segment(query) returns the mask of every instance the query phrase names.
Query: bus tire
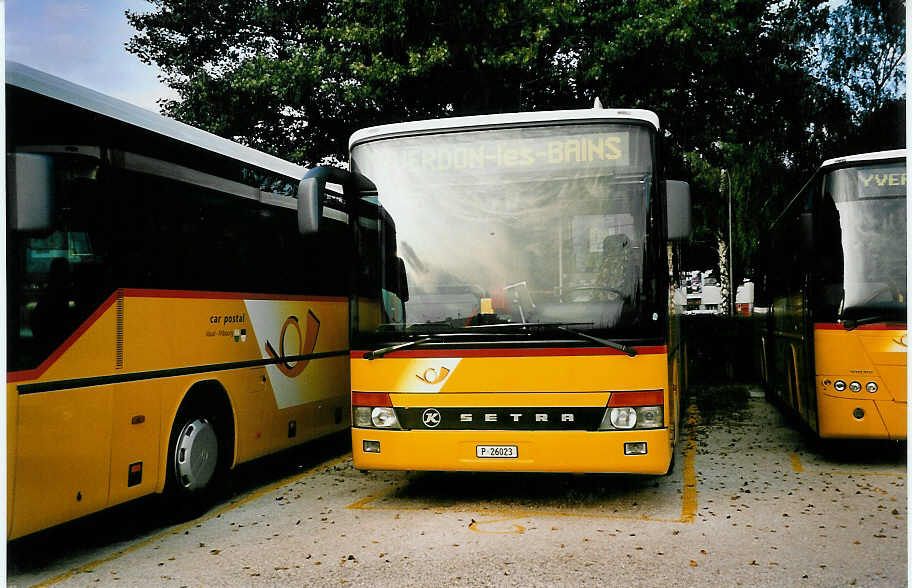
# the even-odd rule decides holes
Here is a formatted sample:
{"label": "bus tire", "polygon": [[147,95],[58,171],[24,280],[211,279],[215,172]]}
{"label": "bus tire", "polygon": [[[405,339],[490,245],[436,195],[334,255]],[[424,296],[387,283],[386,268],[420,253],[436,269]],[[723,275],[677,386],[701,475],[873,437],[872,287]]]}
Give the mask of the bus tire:
{"label": "bus tire", "polygon": [[675,467],[676,463],[677,449],[676,445],[673,449],[671,459],[667,471],[662,476],[669,476],[673,474]]}
{"label": "bus tire", "polygon": [[204,403],[190,402],[181,407],[173,424],[170,437],[167,466],[166,494],[170,507],[179,518],[192,518],[203,513],[213,501],[214,490],[226,473],[229,460],[225,429],[215,411],[203,409]]}

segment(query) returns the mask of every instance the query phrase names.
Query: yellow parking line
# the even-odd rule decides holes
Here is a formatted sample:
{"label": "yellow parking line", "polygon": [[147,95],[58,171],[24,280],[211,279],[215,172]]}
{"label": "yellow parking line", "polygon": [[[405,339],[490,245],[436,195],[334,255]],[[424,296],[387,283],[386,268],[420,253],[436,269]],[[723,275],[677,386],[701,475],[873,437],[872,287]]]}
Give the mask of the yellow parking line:
{"label": "yellow parking line", "polygon": [[581,512],[502,508],[494,508],[482,506],[464,507],[460,506],[438,507],[391,505],[372,505],[368,503],[393,493],[398,487],[391,487],[352,504],[345,508],[357,510],[398,511],[419,511],[430,510],[435,512],[468,513],[483,513],[487,515],[501,516],[511,519],[533,516],[548,516],[570,518],[583,518],[661,522],[686,522],[679,519],[652,518],[646,515],[634,516],[628,516],[616,514],[603,514],[592,512]]}
{"label": "yellow parking line", "polygon": [[250,502],[268,493],[298,480],[320,472],[351,458],[351,454],[349,453],[314,467],[302,473],[291,476],[262,488],[214,511],[194,520],[166,530],[90,563],[77,567],[46,581],[33,585],[33,588],[49,586],[59,583],[77,574],[87,572],[107,563],[173,534],[177,534]]}
{"label": "yellow parking line", "polygon": [[687,411],[688,416],[687,425],[688,434],[684,454],[683,488],[681,522],[691,523],[694,521],[698,505],[696,477],[694,463],[697,443],[696,438],[696,428],[700,421],[700,414],[695,404],[691,404]]}
{"label": "yellow parking line", "polygon": [[[893,477],[902,479],[906,478],[904,473],[884,472],[856,470],[857,471],[847,470],[835,470],[821,469],[808,472],[813,474],[824,475],[866,476]],[[802,473],[805,471],[799,455],[793,451],[790,455],[792,468],[795,473]]]}
{"label": "yellow parking line", "polygon": [[820,470],[813,473],[834,475],[857,476],[893,477],[903,479],[905,478],[905,474],[900,473],[882,472],[855,471],[841,470]]}
{"label": "yellow parking line", "polygon": [[506,518],[504,519],[497,519],[482,521],[478,521],[472,520],[468,528],[473,531],[484,534],[495,534],[499,535],[510,534],[521,534],[525,533],[526,529],[523,525],[512,523],[508,529],[504,530],[489,530],[481,527],[515,520],[515,518]]}

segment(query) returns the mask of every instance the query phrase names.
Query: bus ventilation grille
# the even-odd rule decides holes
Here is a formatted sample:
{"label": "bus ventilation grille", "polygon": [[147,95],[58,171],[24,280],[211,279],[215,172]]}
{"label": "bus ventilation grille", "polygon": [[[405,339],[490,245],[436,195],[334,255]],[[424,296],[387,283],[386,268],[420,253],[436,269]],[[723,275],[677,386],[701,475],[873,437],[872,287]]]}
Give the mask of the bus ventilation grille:
{"label": "bus ventilation grille", "polygon": [[116,348],[115,353],[116,369],[122,369],[124,365],[124,301],[123,290],[118,290],[115,306],[116,318]]}

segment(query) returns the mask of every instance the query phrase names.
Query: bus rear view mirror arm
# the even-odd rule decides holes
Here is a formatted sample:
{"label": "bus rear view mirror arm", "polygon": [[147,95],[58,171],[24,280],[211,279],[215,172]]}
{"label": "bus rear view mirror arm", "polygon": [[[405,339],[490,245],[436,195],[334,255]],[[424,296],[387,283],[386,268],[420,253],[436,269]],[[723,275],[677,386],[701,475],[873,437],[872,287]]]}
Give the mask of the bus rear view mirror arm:
{"label": "bus rear view mirror arm", "polygon": [[312,234],[318,232],[326,196],[327,184],[330,184],[329,188],[344,197],[344,188],[351,182],[352,174],[345,170],[331,166],[318,166],[307,173],[298,185],[297,195],[298,227],[301,234]]}
{"label": "bus rear view mirror arm", "polygon": [[668,232],[667,236],[668,240],[680,240],[688,238],[691,230],[691,208],[689,183],[669,180],[664,182],[665,186],[666,197]]}
{"label": "bus rear view mirror arm", "polygon": [[16,231],[39,231],[49,229],[52,223],[54,204],[54,181],[52,157],[48,155],[25,153],[7,153],[7,196],[8,200],[9,228]]}

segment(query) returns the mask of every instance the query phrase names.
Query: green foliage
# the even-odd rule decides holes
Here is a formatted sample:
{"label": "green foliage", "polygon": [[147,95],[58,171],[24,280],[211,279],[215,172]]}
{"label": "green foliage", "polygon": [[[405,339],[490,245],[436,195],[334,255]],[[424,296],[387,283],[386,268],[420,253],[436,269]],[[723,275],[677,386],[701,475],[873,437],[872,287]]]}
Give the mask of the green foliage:
{"label": "green foliage", "polygon": [[722,169],[726,170],[732,196],[736,278],[750,273],[756,241],[768,222],[823,158],[865,150],[860,146],[897,147],[902,133],[884,133],[884,129],[899,129],[904,85],[901,63],[904,28],[901,0],[853,0],[833,10],[818,0],[329,0],[151,0],[152,12],[126,14],[137,32],[126,48],[145,62],[158,64],[180,98],[162,103],[165,114],[305,165],[347,159],[347,136],[360,127],[422,118],[523,110],[588,107],[597,96],[609,107],[641,107],[657,111],[664,128],[662,157],[668,176],[691,181],[697,229],[689,249],[693,267],[705,267],[699,257],[714,249],[718,236],[727,236],[729,184],[722,191]]}
{"label": "green foliage", "polygon": [[905,4],[902,0],[857,0],[835,7],[829,14],[827,30],[818,35],[819,49],[821,62],[816,71],[823,84],[832,89],[853,107],[853,114],[857,122],[861,122],[865,114],[879,110],[904,86],[905,24],[904,20]]}
{"label": "green foliage", "polygon": [[181,120],[308,165],[328,157],[345,160],[348,135],[359,127],[419,118],[528,109],[552,102],[573,102],[567,92],[562,99],[552,95],[562,82],[554,62],[562,53],[578,19],[576,3],[538,0],[488,2],[479,0],[441,1],[380,0],[371,2],[348,0],[280,2],[247,0],[240,2],[153,0],[157,10],[147,14],[127,13],[131,23],[139,32],[126,47],[146,62],[155,62],[164,70],[167,83],[178,91],[179,100],[163,103],[164,112]]}

